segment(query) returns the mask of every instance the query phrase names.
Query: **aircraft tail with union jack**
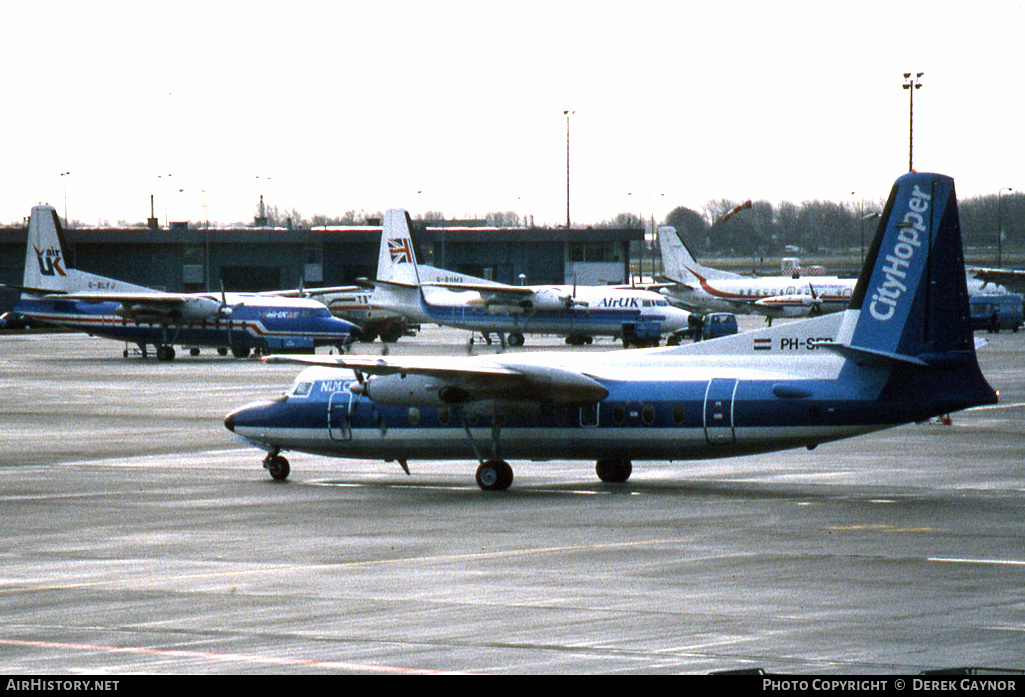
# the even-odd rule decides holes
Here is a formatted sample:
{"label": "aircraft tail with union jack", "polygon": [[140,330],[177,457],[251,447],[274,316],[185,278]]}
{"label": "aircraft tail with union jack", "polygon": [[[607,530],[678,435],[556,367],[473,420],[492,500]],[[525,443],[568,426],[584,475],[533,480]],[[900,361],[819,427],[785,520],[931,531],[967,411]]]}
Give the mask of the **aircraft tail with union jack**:
{"label": "aircraft tail with union jack", "polygon": [[376,281],[384,283],[392,283],[400,285],[419,285],[420,281],[413,244],[409,231],[412,226],[410,221],[397,218],[408,218],[408,213],[399,209],[391,209],[385,212]]}

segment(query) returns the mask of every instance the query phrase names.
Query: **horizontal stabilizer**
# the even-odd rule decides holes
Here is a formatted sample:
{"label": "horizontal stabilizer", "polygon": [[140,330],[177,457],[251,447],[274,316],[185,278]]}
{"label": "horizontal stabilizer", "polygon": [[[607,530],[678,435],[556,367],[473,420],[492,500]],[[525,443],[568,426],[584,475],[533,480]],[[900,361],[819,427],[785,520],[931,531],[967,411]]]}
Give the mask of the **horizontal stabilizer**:
{"label": "horizontal stabilizer", "polygon": [[6,288],[22,292],[41,295],[65,295],[68,291],[32,287],[10,284],[6,284],[0,283],[0,288]]}
{"label": "horizontal stabilizer", "polygon": [[835,352],[851,360],[860,365],[883,365],[895,363],[904,363],[922,366],[929,365],[925,361],[917,357],[852,346],[846,344],[831,342],[818,342],[817,347]]}

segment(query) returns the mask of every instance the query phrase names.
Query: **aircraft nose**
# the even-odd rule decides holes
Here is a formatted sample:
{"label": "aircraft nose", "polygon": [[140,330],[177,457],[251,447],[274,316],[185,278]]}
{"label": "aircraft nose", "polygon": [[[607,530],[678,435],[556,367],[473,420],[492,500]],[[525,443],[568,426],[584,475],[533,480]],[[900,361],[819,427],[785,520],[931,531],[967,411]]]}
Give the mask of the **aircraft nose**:
{"label": "aircraft nose", "polygon": [[259,429],[273,424],[277,414],[276,410],[285,400],[285,395],[276,399],[257,401],[238,408],[228,414],[224,419],[224,425],[227,430],[240,435],[247,435],[254,429]]}

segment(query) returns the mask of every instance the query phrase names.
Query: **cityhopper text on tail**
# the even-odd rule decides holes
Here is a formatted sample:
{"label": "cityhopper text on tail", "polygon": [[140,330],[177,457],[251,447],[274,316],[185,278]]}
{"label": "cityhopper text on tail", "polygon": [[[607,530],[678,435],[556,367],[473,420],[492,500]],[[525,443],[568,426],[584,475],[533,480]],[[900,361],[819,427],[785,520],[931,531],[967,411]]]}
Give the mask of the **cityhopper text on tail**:
{"label": "cityhopper text on tail", "polygon": [[410,461],[433,459],[478,461],[476,479],[483,489],[506,489],[514,477],[507,460],[596,460],[598,477],[611,483],[628,479],[634,460],[682,460],[733,456],[817,445],[997,401],[997,396],[979,370],[972,336],[954,181],[939,174],[910,173],[896,180],[847,311],[680,347],[613,351],[604,353],[560,352],[453,358],[355,356],[269,357],[316,364],[302,371],[283,397],[247,405],[226,416],[225,427],[267,453],[264,464],[277,479],[288,475],[289,465],[281,453],[288,450],[340,457],[397,460],[408,473]]}
{"label": "cityhopper text on tail", "polygon": [[172,360],[175,356],[174,345],[186,346],[198,353],[198,346],[215,347],[223,354],[230,350],[236,357],[246,357],[252,352],[313,352],[316,346],[330,345],[342,348],[360,336],[358,326],[332,316],[324,304],[309,299],[278,297],[274,294],[209,292],[189,293],[163,292],[70,268],[59,219],[53,206],[39,205],[32,208],[28,231],[23,286],[10,286],[22,292],[14,310],[40,323],[60,326],[137,345],[145,357],[147,346],[153,346],[159,360]]}

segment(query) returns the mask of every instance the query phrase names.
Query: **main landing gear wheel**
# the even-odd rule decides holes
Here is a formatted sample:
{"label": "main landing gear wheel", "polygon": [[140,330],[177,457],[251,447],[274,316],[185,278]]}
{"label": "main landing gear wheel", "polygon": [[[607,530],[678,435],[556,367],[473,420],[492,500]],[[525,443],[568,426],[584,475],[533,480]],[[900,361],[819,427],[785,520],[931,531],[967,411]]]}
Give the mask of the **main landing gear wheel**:
{"label": "main landing gear wheel", "polygon": [[598,476],[601,481],[611,483],[621,483],[627,481],[632,472],[632,464],[630,460],[620,459],[604,459],[597,461],[596,470]]}
{"label": "main landing gear wheel", "polygon": [[398,341],[403,334],[403,326],[397,322],[391,322],[380,334],[382,342],[387,343],[394,343]]}
{"label": "main landing gear wheel", "polygon": [[500,460],[488,460],[481,464],[476,471],[476,480],[481,489],[488,491],[503,491],[509,488],[513,480],[513,471],[507,462]]}
{"label": "main landing gear wheel", "polygon": [[507,338],[507,342],[510,347],[520,347],[524,345],[524,335],[519,332],[511,332]]}
{"label": "main landing gear wheel", "polygon": [[175,349],[169,345],[158,345],[156,352],[156,356],[159,361],[170,361],[174,359],[176,354]]}
{"label": "main landing gear wheel", "polygon": [[281,481],[286,480],[290,473],[290,467],[289,462],[285,457],[278,455],[269,455],[264,461],[264,466],[268,471],[274,480]]}
{"label": "main landing gear wheel", "polygon": [[235,358],[242,359],[246,358],[250,355],[250,351],[249,347],[233,346],[231,349],[232,354]]}

